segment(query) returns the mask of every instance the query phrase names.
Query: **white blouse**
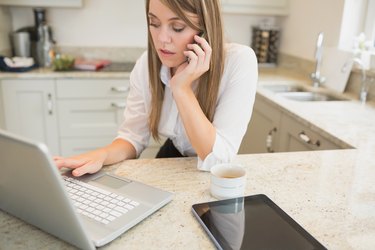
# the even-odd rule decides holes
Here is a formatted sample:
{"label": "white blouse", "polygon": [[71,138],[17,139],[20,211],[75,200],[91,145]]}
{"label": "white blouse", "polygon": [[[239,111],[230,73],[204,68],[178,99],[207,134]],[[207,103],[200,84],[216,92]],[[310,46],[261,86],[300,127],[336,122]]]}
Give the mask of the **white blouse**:
{"label": "white blouse", "polygon": [[[198,157],[198,169],[201,170],[209,171],[212,166],[218,163],[230,162],[237,153],[251,117],[255,96],[258,77],[257,59],[253,51],[250,47],[238,44],[230,43],[225,46],[226,55],[223,75],[221,80],[213,124],[216,129],[216,137],[212,152],[203,160]],[[150,135],[148,121],[151,108],[151,93],[149,84],[147,52],[145,52],[137,61],[135,66],[130,76],[130,90],[127,100],[127,104],[124,113],[124,121],[120,127],[116,138],[120,138],[126,140],[132,144],[137,152],[137,157],[148,146]],[[185,156],[198,156],[189,141],[187,136],[169,85],[170,75],[169,68],[163,66],[161,69],[161,79],[165,85],[165,92],[159,126],[159,134],[164,137],[170,138],[177,149]]]}

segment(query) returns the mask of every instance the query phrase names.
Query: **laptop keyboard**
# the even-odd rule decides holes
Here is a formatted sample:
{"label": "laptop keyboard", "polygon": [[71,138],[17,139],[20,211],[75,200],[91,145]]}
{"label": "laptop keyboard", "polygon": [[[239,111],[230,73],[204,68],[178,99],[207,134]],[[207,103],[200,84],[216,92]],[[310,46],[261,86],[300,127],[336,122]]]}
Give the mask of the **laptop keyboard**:
{"label": "laptop keyboard", "polygon": [[139,205],[138,202],[114,193],[109,192],[103,189],[97,187],[67,176],[62,176],[65,182],[66,188],[73,202],[77,209],[78,213],[93,219],[99,222],[104,224],[108,224],[114,221],[118,218],[125,214]]}

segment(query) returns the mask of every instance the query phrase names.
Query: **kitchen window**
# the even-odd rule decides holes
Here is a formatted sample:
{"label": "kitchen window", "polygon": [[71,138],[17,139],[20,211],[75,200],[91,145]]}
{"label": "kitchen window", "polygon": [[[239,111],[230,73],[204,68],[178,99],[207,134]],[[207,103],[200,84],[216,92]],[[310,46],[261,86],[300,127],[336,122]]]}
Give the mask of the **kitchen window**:
{"label": "kitchen window", "polygon": [[375,47],[375,0],[368,0],[367,9],[367,13],[365,21],[364,33],[366,34],[366,37],[370,38],[371,41],[373,41],[373,47]]}
{"label": "kitchen window", "polygon": [[366,36],[366,40],[372,41],[372,46],[375,47],[375,0],[345,0],[341,28],[340,36],[339,47],[344,50],[352,50],[354,38],[359,36],[359,34],[363,32]]}

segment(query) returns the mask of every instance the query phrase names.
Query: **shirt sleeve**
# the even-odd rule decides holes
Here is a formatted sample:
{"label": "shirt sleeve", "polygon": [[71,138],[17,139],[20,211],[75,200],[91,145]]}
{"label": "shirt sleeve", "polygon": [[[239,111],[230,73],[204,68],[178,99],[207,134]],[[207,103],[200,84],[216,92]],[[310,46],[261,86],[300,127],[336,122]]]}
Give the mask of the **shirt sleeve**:
{"label": "shirt sleeve", "polygon": [[258,73],[257,60],[253,51],[250,47],[245,46],[241,46],[241,49],[237,49],[226,61],[222,82],[223,89],[220,90],[214,117],[213,124],[216,129],[216,136],[212,152],[203,160],[198,157],[198,162],[197,169],[204,171],[209,171],[212,166],[219,163],[227,163],[231,161],[237,153],[251,117],[254,103],[258,78]]}
{"label": "shirt sleeve", "polygon": [[148,122],[149,114],[148,108],[150,103],[148,89],[149,91],[148,82],[148,75],[144,73],[147,72],[147,53],[145,52],[137,61],[130,75],[130,88],[126,103],[126,107],[124,111],[124,116],[123,121],[119,128],[117,137],[115,139],[119,138],[127,141],[133,145],[136,151],[138,157],[147,146],[149,142],[150,134]]}

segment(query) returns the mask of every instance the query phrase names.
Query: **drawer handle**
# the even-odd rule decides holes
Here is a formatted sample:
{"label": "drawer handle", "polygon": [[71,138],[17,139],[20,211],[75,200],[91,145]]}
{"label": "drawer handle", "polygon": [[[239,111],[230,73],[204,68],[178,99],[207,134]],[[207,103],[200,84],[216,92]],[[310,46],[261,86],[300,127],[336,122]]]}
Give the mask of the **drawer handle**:
{"label": "drawer handle", "polygon": [[305,135],[307,134],[303,131],[299,133],[299,138],[306,143],[312,145],[319,147],[320,147],[321,144],[319,140],[317,140],[314,142],[312,141],[308,135]]}
{"label": "drawer handle", "polygon": [[126,107],[126,103],[124,102],[112,102],[111,105],[112,107],[122,109]]}
{"label": "drawer handle", "polygon": [[111,91],[116,92],[123,93],[128,91],[129,89],[129,87],[127,86],[123,87],[111,87]]}
{"label": "drawer handle", "polygon": [[266,146],[267,152],[272,153],[275,151],[272,149],[273,135],[276,131],[277,133],[277,129],[275,126],[274,128],[270,130],[266,138]]}
{"label": "drawer handle", "polygon": [[47,95],[47,110],[49,115],[53,115],[53,106],[52,95],[53,94],[49,93]]}

